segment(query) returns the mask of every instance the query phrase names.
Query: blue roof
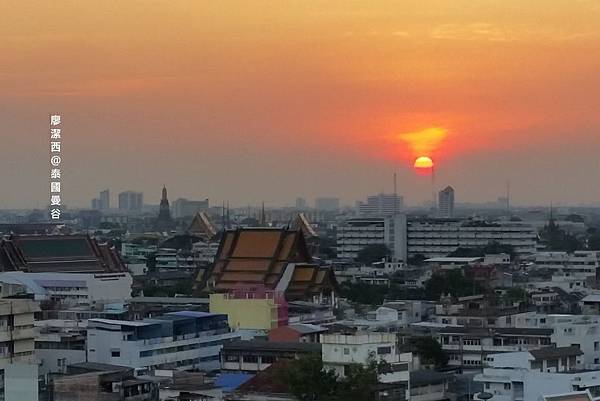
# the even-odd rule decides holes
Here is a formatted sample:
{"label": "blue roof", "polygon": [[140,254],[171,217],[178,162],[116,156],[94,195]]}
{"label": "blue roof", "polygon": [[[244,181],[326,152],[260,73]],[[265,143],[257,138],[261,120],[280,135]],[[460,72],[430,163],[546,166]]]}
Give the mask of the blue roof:
{"label": "blue roof", "polygon": [[215,386],[220,388],[225,391],[233,391],[246,382],[251,379],[255,375],[247,373],[224,373],[217,378],[215,382]]}

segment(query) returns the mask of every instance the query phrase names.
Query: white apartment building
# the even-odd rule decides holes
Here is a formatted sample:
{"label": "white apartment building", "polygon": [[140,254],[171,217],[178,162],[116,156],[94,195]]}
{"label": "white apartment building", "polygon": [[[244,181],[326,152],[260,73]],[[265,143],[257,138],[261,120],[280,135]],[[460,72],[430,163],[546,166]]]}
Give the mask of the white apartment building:
{"label": "white apartment building", "polygon": [[542,252],[535,254],[535,263],[533,268],[540,269],[545,269],[556,275],[561,275],[582,278],[597,278],[600,265],[600,251],[576,251],[571,254],[564,252]]}
{"label": "white apartment building", "polygon": [[534,228],[530,225],[518,222],[496,222],[492,223],[480,221],[451,219],[407,219],[406,215],[398,215],[385,218],[359,218],[349,219],[337,228],[337,238],[338,258],[345,259],[355,259],[359,251],[368,245],[377,244],[385,244],[390,249],[395,260],[405,261],[409,258],[419,254],[429,258],[444,257],[459,248],[472,248],[483,247],[493,242],[512,246],[517,254],[535,254],[538,236]]}
{"label": "white apartment building", "polygon": [[104,319],[92,319],[88,320],[87,345],[88,362],[97,362],[138,368],[178,370],[200,369],[206,371],[218,370],[220,366],[219,355],[224,342],[234,339],[239,339],[240,335],[230,331],[226,315],[187,311],[169,313],[155,318],[138,321],[131,321]]}
{"label": "white apartment building", "polygon": [[[521,401],[538,400],[541,396],[589,390],[594,400],[600,400],[600,371],[581,370],[581,351],[576,347],[549,347],[540,350],[527,352],[518,352],[490,355],[486,359],[486,366],[481,374],[476,375],[474,380],[483,384],[484,392],[493,395],[492,401]],[[477,393],[475,399],[482,400]]]}
{"label": "white apartment building", "polygon": [[360,215],[367,216],[373,216],[382,217],[391,216],[400,212],[401,212],[404,206],[404,202],[403,197],[396,194],[387,194],[382,193],[368,197],[366,203],[362,202],[358,202],[358,211]]}
{"label": "white apartment building", "polygon": [[111,303],[121,303],[131,298],[131,288],[133,280],[130,274],[126,272],[89,274],[85,273],[29,273],[28,272],[6,272],[0,273],[0,283],[15,284],[22,285],[28,294],[33,294],[35,300],[51,300],[59,302],[63,306],[73,306],[83,304],[89,305]]}
{"label": "white apartment building", "polygon": [[340,377],[344,377],[349,367],[355,364],[361,364],[365,365],[372,360],[376,361],[383,360],[390,364],[392,368],[390,373],[380,375],[379,380],[382,383],[399,385],[402,390],[406,399],[410,399],[410,366],[412,362],[412,353],[399,353],[396,334],[390,333],[359,333],[352,335],[334,333],[334,334],[321,334],[322,356],[324,368],[335,371]]}
{"label": "white apartment building", "polygon": [[430,258],[445,256],[459,248],[473,248],[485,246],[492,242],[512,246],[517,254],[533,254],[536,250],[538,236],[534,227],[528,224],[517,222],[489,222],[469,220],[447,219],[422,219],[407,221],[406,233],[406,253],[408,257],[420,254]]}
{"label": "white apartment building", "polygon": [[34,327],[34,313],[39,311],[39,307],[36,302],[24,299],[1,299],[0,304],[0,401],[25,400],[38,400],[38,363],[34,354],[34,341],[36,334]]}
{"label": "white apartment building", "polygon": [[487,355],[505,352],[509,352],[533,350],[550,346],[553,329],[525,328],[497,328],[493,329],[481,328],[447,327],[438,331],[437,339],[449,359],[448,365],[470,369],[480,369],[484,366]]}
{"label": "white apartment building", "polygon": [[37,330],[37,335],[35,339],[35,353],[36,359],[40,362],[39,371],[39,376],[44,376],[52,374],[66,374],[67,370],[67,366],[78,363],[86,362],[86,338],[87,322],[64,320],[50,320],[36,321],[35,326]]}
{"label": "white apartment building", "polygon": [[394,260],[405,260],[405,249],[403,246],[405,239],[406,215],[397,215],[389,217],[355,218],[347,220],[341,225],[337,227],[337,256],[341,259],[356,259],[360,251],[368,245],[382,244],[387,246],[391,251]]}

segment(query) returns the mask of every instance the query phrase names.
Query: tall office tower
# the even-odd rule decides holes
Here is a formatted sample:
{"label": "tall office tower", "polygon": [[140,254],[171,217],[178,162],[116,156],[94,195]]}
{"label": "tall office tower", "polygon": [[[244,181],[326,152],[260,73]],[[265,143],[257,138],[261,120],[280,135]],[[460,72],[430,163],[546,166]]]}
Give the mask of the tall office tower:
{"label": "tall office tower", "polygon": [[328,197],[324,197],[322,198],[317,198],[315,201],[315,208],[319,211],[338,211],[340,206],[339,198]]}
{"label": "tall office tower", "polygon": [[297,197],[295,203],[295,208],[301,210],[302,210],[307,208],[307,204],[306,199],[302,197]]}
{"label": "tall office tower", "polygon": [[450,185],[443,190],[439,192],[438,201],[439,210],[438,211],[440,217],[446,218],[450,218],[454,217],[455,191]]}
{"label": "tall office tower", "polygon": [[119,194],[119,209],[123,211],[140,211],[143,207],[143,193],[141,192],[126,191]]}
{"label": "tall office tower", "polygon": [[99,195],[99,202],[100,200],[99,206],[100,210],[106,210],[110,209],[110,192],[108,189],[101,191]]}

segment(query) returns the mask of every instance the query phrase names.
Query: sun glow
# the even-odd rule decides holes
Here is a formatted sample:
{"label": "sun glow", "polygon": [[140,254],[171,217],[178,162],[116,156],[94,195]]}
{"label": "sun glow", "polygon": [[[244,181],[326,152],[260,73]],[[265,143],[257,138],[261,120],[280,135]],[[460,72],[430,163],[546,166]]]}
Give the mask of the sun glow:
{"label": "sun glow", "polygon": [[413,157],[418,157],[419,159],[424,155],[430,154],[438,149],[446,138],[449,132],[444,128],[436,127],[432,127],[417,131],[402,133],[397,135],[397,138],[406,144],[411,150]]}
{"label": "sun glow", "polygon": [[432,159],[430,157],[426,156],[421,156],[416,159],[414,163],[414,167],[418,169],[431,169],[434,167],[434,163]]}

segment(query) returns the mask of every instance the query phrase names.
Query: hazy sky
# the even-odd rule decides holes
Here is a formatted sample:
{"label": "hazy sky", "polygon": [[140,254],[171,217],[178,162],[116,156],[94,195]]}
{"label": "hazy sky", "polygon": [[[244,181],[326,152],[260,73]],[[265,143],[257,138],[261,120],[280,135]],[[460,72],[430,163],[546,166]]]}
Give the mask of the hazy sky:
{"label": "hazy sky", "polygon": [[514,204],[600,203],[600,0],[485,0],[311,1],[307,0],[161,1],[0,0],[0,124],[1,207],[44,206],[48,200],[48,113],[63,114],[63,196],[68,205],[85,206],[105,186],[115,193],[128,189],[144,191],[147,202],[158,202],[162,185],[168,185],[170,197],[209,198],[216,204],[227,198],[235,205],[292,203],[296,196],[336,195],[346,203],[383,190],[391,192],[393,171],[397,169],[399,191],[413,204],[431,196],[429,179],[413,174],[412,161],[423,152],[435,159],[437,186],[454,185],[458,201],[492,200],[504,193],[506,181],[510,179]]}

